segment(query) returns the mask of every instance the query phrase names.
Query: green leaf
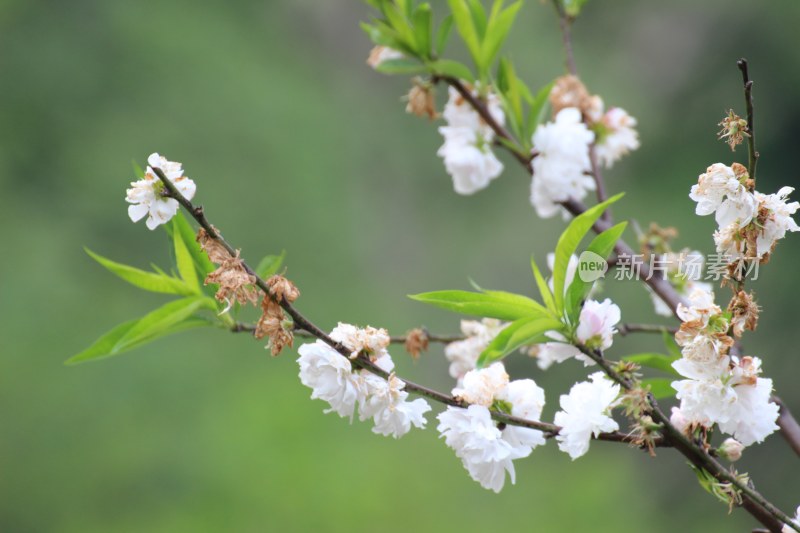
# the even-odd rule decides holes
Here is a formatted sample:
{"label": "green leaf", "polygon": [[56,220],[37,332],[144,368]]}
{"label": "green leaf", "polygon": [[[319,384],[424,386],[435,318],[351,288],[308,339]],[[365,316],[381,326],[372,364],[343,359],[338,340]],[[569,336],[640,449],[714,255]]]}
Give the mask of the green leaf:
{"label": "green leaf", "polygon": [[383,61],[374,68],[379,72],[387,74],[413,74],[427,71],[427,67],[415,60],[407,58],[396,58]]}
{"label": "green leaf", "polygon": [[118,352],[139,344],[146,340],[160,336],[179,323],[185,320],[201,308],[216,310],[216,303],[214,299],[207,297],[190,297],[172,301],[149,313],[136,322],[116,343],[112,352]]}
{"label": "green leaf", "polygon": [[201,294],[201,287],[198,280],[197,272],[194,260],[182,237],[179,229],[173,228],[173,240],[174,250],[177,268],[181,278],[185,283],[188,286],[197,294]]}
{"label": "green leaf", "polygon": [[674,356],[656,353],[641,353],[623,357],[624,361],[635,363],[643,367],[659,370],[671,375],[680,376],[680,375],[672,366],[673,362],[680,358]]}
{"label": "green leaf", "polygon": [[503,297],[496,294],[479,293],[459,290],[445,290],[412,295],[408,295],[411,299],[463,314],[476,316],[497,318],[503,320],[514,320],[525,317],[543,316],[538,306],[522,302],[517,299]]}
{"label": "green leaf", "polygon": [[255,270],[256,274],[262,279],[266,279],[276,274],[281,267],[285,258],[286,252],[284,249],[280,255],[267,255],[261,260]]}
{"label": "green leaf", "polygon": [[543,301],[550,312],[556,316],[558,316],[558,314],[553,297],[552,293],[547,283],[536,264],[534,257],[532,255],[531,260],[531,265],[536,283]]}
{"label": "green leaf", "polygon": [[543,121],[546,115],[547,105],[549,101],[549,96],[555,82],[551,82],[540,89],[532,100],[530,109],[528,114],[528,118],[526,128],[526,138],[530,138],[539,124]]}
{"label": "green leaf", "polygon": [[501,359],[519,347],[538,341],[546,331],[560,331],[563,327],[561,322],[553,318],[532,317],[519,319],[513,322],[499,333],[481,354],[477,362],[477,367],[481,368],[493,362]]}
{"label": "green leaf", "polygon": [[436,74],[452,77],[470,82],[474,81],[474,77],[470,69],[462,63],[452,60],[442,59],[434,61],[429,64],[429,68]]}
{"label": "green leaf", "polygon": [[502,0],[496,0],[488,24],[486,36],[482,43],[481,54],[481,60],[484,65],[491,65],[498,53],[509,32],[512,25],[522,5],[522,1],[517,1],[506,9],[501,11]]}
{"label": "green leaf", "polygon": [[487,16],[481,0],[466,0],[479,41],[482,41],[485,37],[487,29]]}
{"label": "green leaf", "polygon": [[609,199],[588,209],[583,213],[572,220],[560,237],[556,247],[553,274],[553,292],[557,311],[562,314],[564,310],[565,282],[568,264],[571,257],[575,252],[579,244],[608,206],[620,199],[625,193],[621,193]]}
{"label": "green leaf", "polygon": [[[590,291],[595,281],[586,282],[582,280],[580,275],[576,275],[573,280],[569,288],[565,304],[565,311],[567,316],[573,323],[577,323],[577,318],[580,313],[581,303]],[[586,251],[599,255],[604,261],[608,258],[627,226],[627,222],[621,222],[596,236],[592,241]],[[578,268],[580,271],[580,264]]]}
{"label": "green leaf", "polygon": [[144,290],[157,293],[176,294],[186,296],[196,294],[196,292],[182,280],[160,273],[147,272],[130,266],[115,262],[96,254],[87,248],[85,248],[86,253],[101,265],[122,279],[135,286]]}
{"label": "green leaf", "polygon": [[480,69],[479,61],[480,57],[480,42],[470,9],[467,5],[467,0],[448,0],[456,27],[471,54],[473,59]]}
{"label": "green leaf", "polygon": [[666,398],[675,397],[676,392],[671,385],[673,379],[669,378],[649,378],[641,381],[642,387],[649,387],[650,391],[657,400]]}
{"label": "green leaf", "polygon": [[417,45],[417,49],[420,56],[424,58],[429,58],[432,54],[431,48],[432,36],[432,14],[430,5],[427,3],[422,3],[415,9],[412,17]]}
{"label": "green leaf", "polygon": [[504,291],[490,290],[483,289],[482,292],[487,295],[497,298],[497,300],[525,307],[533,307],[540,313],[546,316],[549,312],[546,307],[534,300],[525,296]]}
{"label": "green leaf", "polygon": [[438,29],[436,39],[436,47],[435,52],[437,56],[441,56],[444,52],[449,36],[453,26],[453,15],[448,14],[442,21]]}
{"label": "green leaf", "polygon": [[172,220],[172,224],[165,226],[172,237],[172,231],[178,230],[183,241],[192,257],[200,275],[201,279],[203,279],[216,268],[213,263],[209,260],[207,255],[202,249],[196,239],[196,232],[181,211]]}
{"label": "green leaf", "polygon": [[130,344],[118,349],[114,349],[119,341],[135,326],[139,319],[132,320],[119,325],[101,337],[85,350],[67,360],[65,364],[72,365],[105,358],[119,354],[156,339],[167,335],[199,327],[212,326],[211,322],[206,319],[191,317],[165,330],[161,331],[159,335],[143,339],[140,343]]}
{"label": "green leaf", "polygon": [[408,20],[409,12],[406,5],[399,7],[388,3],[384,5],[383,11],[390,26],[397,34],[399,38],[409,50],[416,54],[418,53],[418,44],[413,30]]}

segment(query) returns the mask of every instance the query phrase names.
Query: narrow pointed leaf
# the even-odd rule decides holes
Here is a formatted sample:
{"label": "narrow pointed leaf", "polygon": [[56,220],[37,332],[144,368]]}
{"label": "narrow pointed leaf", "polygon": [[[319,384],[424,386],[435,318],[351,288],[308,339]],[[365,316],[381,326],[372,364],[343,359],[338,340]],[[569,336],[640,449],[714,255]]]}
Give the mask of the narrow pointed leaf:
{"label": "narrow pointed leaf", "polygon": [[546,281],[542,275],[532,255],[531,261],[532,269],[537,286],[543,301],[548,310],[556,316],[558,315],[552,293]]}
{"label": "narrow pointed leaf", "polygon": [[116,262],[99,255],[86,248],[86,253],[101,265],[122,279],[135,286],[144,290],[157,293],[174,294],[186,296],[196,294],[194,290],[183,281],[165,274],[149,272]]}
{"label": "narrow pointed leaf", "polygon": [[497,318],[503,320],[514,320],[525,317],[539,317],[543,316],[539,306],[526,303],[513,299],[509,299],[490,294],[456,290],[447,290],[418,294],[408,296],[412,299],[462,314],[484,317]]}
{"label": "narrow pointed leaf", "polygon": [[[502,11],[494,10],[488,26],[487,33],[482,45],[482,61],[484,65],[490,65],[498,54],[522,5],[522,1],[518,1]],[[499,2],[495,6],[501,5]]]}
{"label": "narrow pointed leaf", "polygon": [[[587,296],[595,282],[593,281],[584,281],[580,275],[576,275],[573,280],[568,289],[567,296],[565,303],[565,309],[567,317],[572,321],[576,321],[580,312],[582,300]],[[592,241],[586,251],[593,253],[605,260],[608,258],[627,226],[627,222],[622,222],[596,236]],[[581,266],[580,264],[577,270],[580,272]]]}
{"label": "narrow pointed leaf", "polygon": [[457,30],[467,47],[476,63],[480,58],[480,42],[470,10],[465,0],[448,0]]}
{"label": "narrow pointed leaf", "polygon": [[176,264],[180,277],[197,295],[202,291],[198,280],[197,271],[194,260],[181,235],[179,230],[173,229],[173,241]]}
{"label": "narrow pointed leaf", "polygon": [[214,299],[206,297],[189,297],[170,302],[144,316],[121,337],[112,349],[111,354],[128,349],[148,339],[161,335],[172,327],[188,318],[201,308],[216,310],[216,303]]}
{"label": "narrow pointed leaf", "polygon": [[474,76],[469,67],[457,61],[444,59],[439,59],[428,64],[433,73],[445,76],[449,76],[470,82],[474,81]]}
{"label": "narrow pointed leaf", "polygon": [[453,15],[447,15],[442,21],[437,32],[435,54],[440,57],[444,52],[449,36],[453,26]]}
{"label": "narrow pointed leaf", "polygon": [[397,58],[393,59],[389,59],[381,62],[375,68],[376,71],[387,74],[412,74],[424,72],[428,70],[426,66],[413,59],[405,58]]}
{"label": "narrow pointed leaf", "polygon": [[198,270],[201,279],[203,279],[216,268],[202,249],[197,241],[195,231],[183,214],[180,211],[172,220],[172,224],[165,226],[171,236],[173,231],[179,231],[181,237],[187,249],[191,255]]}
{"label": "narrow pointed leaf", "polygon": [[285,258],[286,252],[284,249],[280,255],[267,255],[261,260],[255,270],[256,274],[263,279],[266,279],[276,274],[280,269]]}
{"label": "narrow pointed leaf", "polygon": [[432,54],[431,48],[432,42],[432,14],[430,5],[427,3],[423,3],[416,8],[413,14],[413,22],[417,45],[417,50],[420,56],[424,58],[429,58]]}
{"label": "narrow pointed leaf", "polygon": [[609,199],[588,209],[583,213],[572,220],[560,237],[556,247],[553,274],[553,291],[556,307],[559,313],[563,313],[564,309],[565,284],[567,269],[570,258],[576,251],[581,241],[591,229],[594,224],[608,206],[620,199],[625,193],[621,193]]}
{"label": "narrow pointed leaf", "polygon": [[209,320],[192,317],[161,331],[159,335],[142,339],[140,343],[130,344],[121,349],[114,349],[119,341],[131,328],[135,326],[139,319],[132,320],[119,325],[101,337],[85,350],[67,360],[65,364],[72,365],[102,359],[128,351],[141,345],[167,335],[191,329],[213,325]]}
{"label": "narrow pointed leaf", "polygon": [[537,317],[533,318],[523,318],[515,321],[500,332],[480,355],[477,363],[478,369],[501,359],[519,347],[536,342],[548,331],[558,331],[563,327],[560,321],[553,318],[546,318]]}

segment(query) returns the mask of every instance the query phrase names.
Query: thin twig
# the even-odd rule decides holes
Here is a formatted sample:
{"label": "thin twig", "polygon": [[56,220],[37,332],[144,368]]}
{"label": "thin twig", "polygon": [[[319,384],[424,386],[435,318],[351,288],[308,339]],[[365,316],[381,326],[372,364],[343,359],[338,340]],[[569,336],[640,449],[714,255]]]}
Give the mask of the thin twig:
{"label": "thin twig", "polygon": [[[800,532],[800,527],[793,523],[791,518],[775,506],[748,484],[743,482],[729,471],[701,447],[693,442],[672,424],[669,417],[661,411],[655,399],[651,394],[648,399],[652,410],[650,414],[654,421],[662,425],[665,439],[669,442],[693,464],[711,474],[720,482],[730,483],[739,491],[742,497],[742,506],[758,520],[772,531],[781,532],[785,523],[794,529]],[[628,391],[632,390],[637,386],[631,379],[627,378],[616,371],[611,362],[604,358],[602,352],[589,349],[585,346],[576,343],[577,348],[600,366],[608,376]]]}
{"label": "thin twig", "polygon": [[[466,338],[464,335],[438,335],[425,332],[428,342],[448,344],[454,342],[460,341]],[[230,327],[230,331],[235,333],[244,332],[252,333],[256,331],[256,326],[253,324],[238,322]],[[303,330],[296,326],[293,331],[294,337],[309,338],[317,338],[311,333]],[[407,336],[393,336],[389,338],[391,344],[405,344],[407,340]]]}
{"label": "thin twig", "polygon": [[553,0],[553,3],[559,18],[559,23],[562,35],[562,40],[566,58],[565,63],[568,71],[573,75],[578,76],[573,50],[571,35],[571,26],[572,20],[565,11],[561,0]]}
{"label": "thin twig", "polygon": [[617,332],[622,336],[626,336],[632,333],[666,333],[673,334],[677,332],[678,328],[661,325],[626,323],[621,325],[617,328]]}
{"label": "thin twig", "polygon": [[756,150],[754,124],[754,110],[752,94],[753,81],[749,79],[748,66],[748,61],[744,58],[737,60],[737,65],[742,74],[747,113],[748,133],[748,171],[751,179],[755,181],[756,177],[756,168],[759,154]]}
{"label": "thin twig", "polygon": [[[243,259],[242,266],[255,280],[255,285],[268,297],[280,305],[293,319],[295,327],[322,341],[350,361],[355,366],[385,379],[391,375],[376,365],[367,357],[362,354],[355,358],[351,358],[351,352],[343,345],[335,341],[303,315],[290,303],[284,299],[278,301],[270,291],[268,285]],[[159,168],[153,167],[154,172],[164,185],[168,192],[168,196],[174,199],[206,230],[207,234],[221,245],[233,256],[238,256],[237,251],[223,238],[219,232],[207,219],[202,206],[195,206],[181,194]],[[498,422],[543,431],[547,437],[551,437],[558,434],[562,427],[553,424],[516,417],[494,410],[490,410],[491,417]],[[404,390],[411,392],[446,405],[464,408],[468,405],[459,398],[435,390],[401,378],[405,385]],[[621,433],[614,432],[598,435],[595,439],[615,442],[633,443],[633,437]],[[248,324],[232,327],[231,331],[248,331]],[[657,446],[667,445],[663,442],[656,442]]]}

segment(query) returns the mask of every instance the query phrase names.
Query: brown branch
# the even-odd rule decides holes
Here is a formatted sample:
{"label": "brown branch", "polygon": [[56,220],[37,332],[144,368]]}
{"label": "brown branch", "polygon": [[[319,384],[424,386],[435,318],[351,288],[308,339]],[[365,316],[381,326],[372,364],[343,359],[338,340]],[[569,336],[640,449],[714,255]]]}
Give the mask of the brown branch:
{"label": "brown branch", "polygon": [[[467,337],[463,335],[441,335],[431,334],[426,332],[426,337],[429,342],[447,344],[463,340]],[[242,332],[254,333],[256,329],[256,325],[252,324],[238,322],[229,328],[231,332],[237,333]],[[295,337],[310,338],[316,338],[313,334],[295,326],[293,333]],[[391,344],[405,344],[407,340],[407,336],[393,336],[389,338]]]}
{"label": "brown branch", "polygon": [[753,81],[749,79],[748,66],[748,61],[744,58],[737,60],[737,65],[742,74],[747,113],[748,133],[748,171],[751,179],[755,181],[756,177],[756,168],[759,154],[756,150],[754,124],[754,110],[752,94]]}
{"label": "brown branch", "polygon": [[[293,319],[295,328],[303,331],[315,338],[322,341],[350,361],[355,366],[388,380],[390,374],[379,367],[362,354],[353,359],[350,350],[340,343],[335,341],[303,315],[290,303],[284,299],[278,301],[270,291],[267,283],[242,259],[242,266],[255,280],[255,285],[268,297],[280,305]],[[236,250],[223,238],[219,232],[207,219],[202,206],[195,206],[181,194],[159,168],[153,167],[154,172],[164,185],[168,192],[167,196],[176,200],[214,240],[220,244],[233,256],[239,256]],[[549,437],[556,436],[562,427],[553,424],[516,417],[494,410],[489,410],[493,419],[502,423],[539,430]],[[400,378],[405,385],[404,390],[411,392],[446,405],[464,408],[469,406],[459,398],[435,390],[413,382]],[[597,440],[633,443],[633,439],[628,435],[616,432],[598,435]],[[231,331],[249,331],[250,326],[245,323],[232,326]],[[667,445],[662,442],[656,442],[657,446]]]}
{"label": "brown branch", "polygon": [[[649,402],[651,409],[650,415],[654,421],[662,425],[665,441],[670,443],[696,467],[706,471],[715,477],[719,482],[731,484],[738,490],[742,499],[742,505],[750,514],[771,531],[781,533],[785,524],[800,532],[800,526],[795,525],[790,517],[776,507],[747,483],[744,483],[722,465],[701,446],[693,442],[672,424],[669,417],[660,409],[654,397],[650,393]],[[611,362],[604,358],[602,352],[589,349],[584,345],[576,344],[577,348],[600,366],[608,376],[628,391],[635,389],[637,385],[630,379],[617,372]]]}
{"label": "brown branch", "polygon": [[633,333],[667,333],[674,334],[679,328],[660,325],[629,323],[623,323],[617,329],[617,333],[622,336],[626,336]]}
{"label": "brown branch", "polygon": [[771,400],[779,406],[779,416],[777,422],[783,436],[793,450],[800,456],[800,425],[792,415],[787,406],[779,396],[772,395]]}
{"label": "brown branch", "polygon": [[571,35],[571,26],[572,20],[565,11],[561,0],[553,0],[554,6],[558,15],[560,28],[561,29],[563,46],[565,53],[565,64],[567,69],[572,75],[576,76],[578,75],[574,56]]}

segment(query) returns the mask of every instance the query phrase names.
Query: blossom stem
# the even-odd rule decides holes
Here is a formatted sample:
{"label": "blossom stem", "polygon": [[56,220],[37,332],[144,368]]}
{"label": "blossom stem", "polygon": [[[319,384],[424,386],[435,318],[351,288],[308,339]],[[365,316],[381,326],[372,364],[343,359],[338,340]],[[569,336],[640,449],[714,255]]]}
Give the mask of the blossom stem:
{"label": "blossom stem", "polygon": [[563,45],[565,53],[565,64],[569,73],[575,76],[578,75],[574,56],[571,35],[571,26],[572,20],[567,14],[562,3],[562,0],[553,0],[553,3],[559,18],[559,23],[562,35]]}
{"label": "blossom stem", "polygon": [[[785,523],[795,530],[800,532],[800,527],[793,522],[791,518],[775,506],[759,493],[730,472],[710,455],[706,450],[693,442],[672,424],[669,417],[660,409],[654,397],[649,394],[649,402],[651,409],[650,415],[654,421],[661,424],[665,439],[669,442],[695,466],[704,470],[714,476],[718,481],[731,484],[742,494],[742,506],[761,523],[772,531],[780,533]],[[606,359],[600,351],[590,349],[581,344],[576,344],[577,348],[601,367],[610,378],[621,385],[624,389],[630,391],[637,387],[635,382],[616,371],[610,361]]]}
{"label": "blossom stem", "polygon": [[[350,351],[340,343],[335,341],[303,315],[285,299],[278,301],[270,291],[267,283],[242,259],[242,266],[255,280],[255,285],[266,295],[282,307],[285,312],[291,316],[297,329],[304,331],[308,335],[322,341],[338,352],[343,357],[347,358],[355,366],[385,379],[389,379],[389,373],[380,368],[366,357],[360,355],[352,360]],[[202,206],[195,206],[181,194],[159,168],[153,167],[154,174],[163,182],[169,197],[174,198],[195,220],[206,231],[209,236],[225,248],[231,256],[238,256],[237,251],[222,237],[220,233],[207,219]],[[549,437],[556,436],[562,427],[552,424],[519,418],[494,410],[490,410],[492,418],[502,423],[539,430]],[[467,404],[460,399],[413,382],[400,378],[405,384],[405,390],[449,406],[467,407]],[[633,438],[622,433],[614,432],[598,435],[597,440],[633,443]],[[230,331],[249,331],[251,327],[247,324],[235,324]],[[655,445],[668,445],[662,442]]]}
{"label": "blossom stem", "polygon": [[673,334],[677,332],[678,328],[660,325],[630,323],[628,324],[622,324],[617,328],[617,332],[622,336],[626,336],[632,333],[668,333]]}
{"label": "blossom stem", "polygon": [[756,177],[756,168],[759,154],[756,150],[754,124],[754,110],[752,94],[753,81],[749,79],[748,66],[748,61],[744,58],[737,60],[737,65],[742,74],[747,114],[748,133],[749,135],[747,139],[748,145],[748,172],[751,180],[755,181]]}

